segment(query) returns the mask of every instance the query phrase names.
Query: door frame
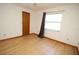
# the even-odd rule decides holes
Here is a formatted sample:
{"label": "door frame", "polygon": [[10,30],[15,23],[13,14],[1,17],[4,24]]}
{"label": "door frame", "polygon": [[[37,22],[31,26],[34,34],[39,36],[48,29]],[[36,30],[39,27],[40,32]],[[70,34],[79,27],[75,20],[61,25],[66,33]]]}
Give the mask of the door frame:
{"label": "door frame", "polygon": [[30,13],[28,12],[22,11],[22,36],[24,36],[23,31],[23,23],[24,25],[23,20],[23,13],[25,13],[29,14],[28,25],[28,36],[30,33]]}

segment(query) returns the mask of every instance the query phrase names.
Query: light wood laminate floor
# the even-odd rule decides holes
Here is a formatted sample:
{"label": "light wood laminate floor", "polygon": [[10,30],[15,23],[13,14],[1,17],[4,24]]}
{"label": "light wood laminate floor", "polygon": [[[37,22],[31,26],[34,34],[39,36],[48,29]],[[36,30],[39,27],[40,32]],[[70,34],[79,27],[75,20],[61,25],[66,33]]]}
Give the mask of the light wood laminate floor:
{"label": "light wood laminate floor", "polygon": [[38,38],[37,35],[31,34],[33,35],[29,35],[16,38],[5,40],[0,41],[0,55],[77,55],[78,53],[78,49],[77,48],[70,45],[65,44],[63,43],[57,42],[57,41],[45,38]]}

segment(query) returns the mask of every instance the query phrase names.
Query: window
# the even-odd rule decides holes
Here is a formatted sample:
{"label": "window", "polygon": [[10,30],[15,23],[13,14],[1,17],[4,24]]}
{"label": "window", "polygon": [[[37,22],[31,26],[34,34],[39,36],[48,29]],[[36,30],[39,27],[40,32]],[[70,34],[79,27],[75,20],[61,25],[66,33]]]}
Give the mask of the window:
{"label": "window", "polygon": [[46,15],[45,24],[45,29],[56,30],[56,31],[60,31],[62,19],[62,14],[58,13],[59,14],[53,13],[55,14],[48,14]]}

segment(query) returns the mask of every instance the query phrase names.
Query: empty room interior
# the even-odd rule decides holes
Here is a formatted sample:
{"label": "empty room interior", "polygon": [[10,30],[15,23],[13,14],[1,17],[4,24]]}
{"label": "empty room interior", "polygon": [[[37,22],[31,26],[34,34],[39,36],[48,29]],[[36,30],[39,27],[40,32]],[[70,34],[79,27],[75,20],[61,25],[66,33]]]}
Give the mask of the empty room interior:
{"label": "empty room interior", "polygon": [[79,4],[77,3],[0,3],[0,55],[79,55]]}

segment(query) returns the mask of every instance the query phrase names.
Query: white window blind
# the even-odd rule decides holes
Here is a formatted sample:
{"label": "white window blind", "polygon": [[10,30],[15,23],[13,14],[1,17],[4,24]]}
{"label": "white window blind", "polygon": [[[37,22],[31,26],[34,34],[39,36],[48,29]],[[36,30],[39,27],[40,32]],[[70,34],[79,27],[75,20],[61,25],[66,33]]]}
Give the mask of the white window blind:
{"label": "white window blind", "polygon": [[61,27],[62,18],[63,14],[61,13],[53,13],[55,14],[51,13],[53,14],[46,14],[45,23],[45,29],[56,30],[56,31],[60,31]]}

